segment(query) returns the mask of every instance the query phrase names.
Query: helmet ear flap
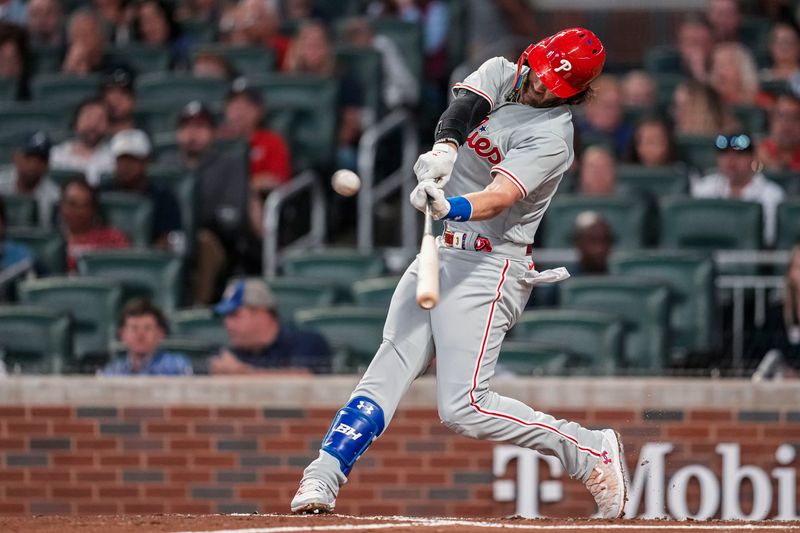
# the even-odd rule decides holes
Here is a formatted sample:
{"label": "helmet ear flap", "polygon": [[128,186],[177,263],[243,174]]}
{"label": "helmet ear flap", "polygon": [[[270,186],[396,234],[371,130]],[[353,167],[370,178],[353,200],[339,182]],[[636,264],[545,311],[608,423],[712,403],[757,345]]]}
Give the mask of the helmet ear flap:
{"label": "helmet ear flap", "polygon": [[532,43],[526,48],[524,52],[519,56],[517,64],[517,70],[516,77],[514,82],[513,89],[515,92],[520,90],[523,78],[522,74],[522,70],[523,66],[528,66],[528,58],[535,46],[535,43]]}

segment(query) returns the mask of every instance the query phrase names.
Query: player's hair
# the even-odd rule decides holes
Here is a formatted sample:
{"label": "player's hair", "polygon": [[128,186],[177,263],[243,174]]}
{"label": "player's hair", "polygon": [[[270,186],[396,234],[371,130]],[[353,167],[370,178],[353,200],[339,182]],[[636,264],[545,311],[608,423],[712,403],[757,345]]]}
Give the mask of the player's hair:
{"label": "player's hair", "polygon": [[167,335],[169,332],[169,325],[162,311],[149,300],[145,298],[135,298],[126,303],[121,312],[118,324],[119,328],[124,327],[128,318],[143,316],[152,316],[161,330]]}
{"label": "player's hair", "polygon": [[583,91],[565,100],[566,105],[579,105],[594,98],[595,94],[595,89],[591,86]]}

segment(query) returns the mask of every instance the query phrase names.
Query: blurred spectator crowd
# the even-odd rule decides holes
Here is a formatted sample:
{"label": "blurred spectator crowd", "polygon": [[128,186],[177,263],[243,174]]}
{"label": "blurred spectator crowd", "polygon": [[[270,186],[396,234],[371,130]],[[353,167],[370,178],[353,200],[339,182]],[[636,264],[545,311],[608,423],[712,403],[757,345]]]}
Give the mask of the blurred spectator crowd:
{"label": "blurred spectator crowd", "polygon": [[[288,257],[279,279],[260,283],[265,197],[306,169],[327,177],[335,168],[357,168],[359,136],[392,110],[405,109],[415,117],[424,148],[446,101],[451,72],[472,69],[485,59],[486,35],[539,36],[535,14],[525,0],[345,0],[0,0],[0,297],[17,303],[0,309],[0,324],[21,317],[8,331],[24,332],[24,320],[53,331],[68,328],[68,347],[11,346],[0,334],[0,348],[11,354],[48,350],[65,354],[57,367],[19,357],[23,370],[123,373],[249,373],[266,369],[345,371],[363,367],[380,339],[379,328],[395,281],[381,258],[350,252]],[[705,11],[683,14],[671,42],[643,50],[639,65],[610,64],[594,86],[594,97],[575,111],[577,157],[537,234],[536,248],[576,250],[578,259],[569,266],[574,278],[628,276],[646,260],[668,264],[680,249],[684,279],[707,267],[707,254],[716,250],[789,250],[800,241],[800,2],[708,0]],[[632,334],[619,342],[642,354],[611,366],[649,371],[692,366],[691,355],[724,350],[713,334],[716,308],[713,286],[684,286],[667,315],[684,305],[683,315],[668,320],[668,340],[656,348]],[[582,306],[580,289],[537,288],[528,307]],[[775,303],[777,333],[799,345],[796,305]],[[542,350],[542,365],[568,365],[565,354]],[[734,267],[733,274],[776,274],[756,267]],[[336,228],[330,240],[347,239],[351,228]],[[787,290],[797,291],[796,275],[787,275]],[[237,297],[243,312],[225,311]],[[106,367],[109,346],[120,357]],[[775,346],[756,338],[757,351]]]}

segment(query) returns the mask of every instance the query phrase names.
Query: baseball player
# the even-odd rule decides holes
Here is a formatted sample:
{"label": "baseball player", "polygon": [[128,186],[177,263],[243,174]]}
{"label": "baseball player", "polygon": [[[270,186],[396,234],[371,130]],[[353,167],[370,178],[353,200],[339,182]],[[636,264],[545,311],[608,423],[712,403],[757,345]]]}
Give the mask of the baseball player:
{"label": "baseball player", "polygon": [[447,221],[439,242],[441,301],[429,312],[416,303],[417,261],[413,262],[400,280],[389,307],[382,344],[347,404],[337,413],[323,441],[319,457],[308,466],[290,508],[294,513],[329,512],[335,508],[335,499],[355,463],[391,421],[399,401],[415,378],[423,373],[436,355],[438,413],[443,423],[456,432],[474,438],[508,442],[558,457],[571,477],[580,479],[594,496],[601,517],[622,517],[626,491],[621,441],[615,430],[589,430],[572,421],[558,420],[513,399],[501,396],[488,388],[504,336],[520,316],[540,273],[532,269],[531,252],[535,232],[564,174],[574,160],[571,106],[586,99],[592,82],[601,72],[605,58],[604,46],[590,30],[571,27],[526,48],[515,65],[501,57],[492,58],[453,89],[456,97],[440,118],[432,150],[420,156],[414,168],[419,183],[411,194],[410,203],[423,212],[429,203],[434,217]]}

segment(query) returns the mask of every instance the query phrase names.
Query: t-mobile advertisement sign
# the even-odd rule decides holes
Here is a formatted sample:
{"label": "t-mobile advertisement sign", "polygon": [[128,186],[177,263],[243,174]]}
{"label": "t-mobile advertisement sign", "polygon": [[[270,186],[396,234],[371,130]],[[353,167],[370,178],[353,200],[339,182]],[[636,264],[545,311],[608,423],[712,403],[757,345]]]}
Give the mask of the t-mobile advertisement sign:
{"label": "t-mobile advertisement sign", "polygon": [[[669,455],[675,447],[669,442],[646,443],[641,449],[633,470],[628,469],[629,479],[629,499],[625,508],[625,517],[691,519],[706,519],[718,516],[723,519],[758,520],[769,518],[784,520],[797,520],[796,475],[796,449],[790,444],[780,445],[774,452],[775,461],[778,466],[768,471],[757,466],[742,464],[739,443],[719,443],[715,452],[721,456],[721,472],[712,471],[706,464],[693,464],[685,466],[668,476],[666,471]],[[558,459],[519,447],[505,445],[495,447],[493,457],[494,499],[499,502],[516,501],[516,514],[526,517],[541,517],[539,504],[561,502],[565,496],[561,479],[565,474]],[[747,505],[749,512],[744,512],[741,495],[743,482],[752,486],[752,505]],[[699,486],[699,501],[687,490],[692,481]],[[517,480],[503,479],[514,475],[508,469],[515,460]],[[775,502],[776,513],[769,516]],[[629,466],[633,457],[627,456]]]}

